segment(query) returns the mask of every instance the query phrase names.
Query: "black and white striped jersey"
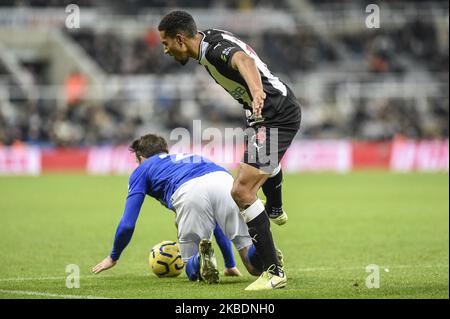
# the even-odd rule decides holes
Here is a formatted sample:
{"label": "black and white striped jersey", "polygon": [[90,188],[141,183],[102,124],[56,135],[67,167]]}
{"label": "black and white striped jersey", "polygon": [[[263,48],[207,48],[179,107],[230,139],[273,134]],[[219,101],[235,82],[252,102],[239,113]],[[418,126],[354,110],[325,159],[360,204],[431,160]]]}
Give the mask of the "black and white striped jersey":
{"label": "black and white striped jersey", "polygon": [[231,65],[231,59],[234,54],[239,51],[243,51],[254,60],[261,76],[263,88],[266,94],[266,98],[262,112],[262,116],[266,118],[272,116],[276,113],[275,109],[288,94],[288,87],[276,77],[271,72],[250,46],[239,39],[229,32],[215,29],[211,29],[199,32],[204,36],[200,44],[199,57],[199,63],[203,65],[216,82],[220,85],[235,99],[242,105],[246,111],[247,119],[252,115],[252,97],[249,89],[244,79],[237,70],[234,70]]}

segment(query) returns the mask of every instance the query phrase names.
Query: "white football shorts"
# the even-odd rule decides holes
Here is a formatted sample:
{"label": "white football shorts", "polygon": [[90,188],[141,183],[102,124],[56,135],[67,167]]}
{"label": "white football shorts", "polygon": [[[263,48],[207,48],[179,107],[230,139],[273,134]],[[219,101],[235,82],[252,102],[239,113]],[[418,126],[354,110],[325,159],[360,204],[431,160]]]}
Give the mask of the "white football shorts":
{"label": "white football shorts", "polygon": [[220,226],[224,233],[232,242],[238,251],[243,248],[251,245],[252,241],[248,231],[248,227],[240,215],[239,208],[231,196],[231,191],[234,179],[229,173],[222,171],[216,171],[190,180],[179,187],[172,196],[171,200],[176,213],[176,223],[178,231],[178,239],[180,246],[180,252],[183,260],[186,261],[192,256],[198,252],[198,247],[201,239],[206,238],[211,239],[213,234],[216,223]]}

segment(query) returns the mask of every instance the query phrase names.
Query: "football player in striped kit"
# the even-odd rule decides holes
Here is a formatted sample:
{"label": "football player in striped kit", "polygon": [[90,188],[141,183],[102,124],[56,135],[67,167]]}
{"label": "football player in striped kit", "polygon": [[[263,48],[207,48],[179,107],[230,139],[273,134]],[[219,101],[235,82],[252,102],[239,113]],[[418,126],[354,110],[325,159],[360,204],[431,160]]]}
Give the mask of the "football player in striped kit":
{"label": "football player in striped kit", "polygon": [[[287,277],[277,255],[270,227],[270,219],[279,226],[287,222],[287,215],[282,208],[282,173],[280,161],[300,128],[301,116],[301,108],[290,88],[272,73],[251,47],[229,32],[216,29],[198,31],[193,17],[185,11],[173,11],[163,17],[158,27],[165,54],[169,54],[178,62],[184,66],[191,58],[204,66],[211,77],[242,105],[246,112],[248,127],[246,131],[246,148],[231,193],[234,200],[241,210],[241,214],[247,225],[257,251],[263,261],[265,270],[256,281],[246,288],[246,290],[258,290],[275,289],[286,285]],[[257,197],[257,190],[262,187],[267,200],[265,204]]]}

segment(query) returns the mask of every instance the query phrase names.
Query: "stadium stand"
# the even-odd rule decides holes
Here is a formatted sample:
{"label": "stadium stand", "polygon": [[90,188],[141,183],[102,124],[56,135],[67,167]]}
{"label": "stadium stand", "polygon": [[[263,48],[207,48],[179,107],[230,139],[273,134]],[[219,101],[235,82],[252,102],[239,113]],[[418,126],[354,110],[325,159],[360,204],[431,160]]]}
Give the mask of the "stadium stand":
{"label": "stadium stand", "polygon": [[[0,36],[0,43],[5,50],[0,57],[0,144],[10,145],[18,141],[45,146],[69,146],[118,145],[149,129],[167,134],[175,127],[192,128],[193,119],[201,119],[204,126],[222,127],[243,125],[242,109],[210,80],[202,68],[191,61],[184,69],[164,55],[155,26],[163,11],[180,5],[192,9],[200,21],[199,27],[213,26],[226,29],[227,25],[211,25],[211,12],[202,9],[212,8],[222,13],[220,22],[232,17],[233,32],[249,43],[272,70],[292,87],[303,105],[304,113],[301,137],[315,139],[344,138],[375,140],[389,140],[400,134],[415,139],[448,138],[449,95],[448,90],[448,4],[442,1],[428,2],[426,11],[421,11],[424,3],[416,0],[409,10],[403,10],[405,4],[399,1],[383,2],[382,8],[388,17],[398,17],[388,21],[381,29],[367,29],[363,23],[366,15],[362,2],[343,2],[337,11],[329,1],[280,1],[275,7],[271,1],[222,1],[218,0],[164,1],[69,1],[81,7],[82,28],[69,30],[64,24],[66,14],[62,8],[70,2],[53,0],[7,0],[0,4],[0,25],[5,27]],[[31,41],[38,29],[43,29],[54,35],[43,42]],[[7,27],[25,30],[14,37],[8,36]],[[251,27],[258,23],[264,18],[268,29]],[[9,56],[13,56],[19,67],[14,69]],[[340,11],[353,18],[343,19]],[[29,25],[39,25],[35,32]],[[37,9],[40,15],[29,16]],[[253,24],[245,25],[249,16]],[[30,12],[19,11],[29,6]]]}

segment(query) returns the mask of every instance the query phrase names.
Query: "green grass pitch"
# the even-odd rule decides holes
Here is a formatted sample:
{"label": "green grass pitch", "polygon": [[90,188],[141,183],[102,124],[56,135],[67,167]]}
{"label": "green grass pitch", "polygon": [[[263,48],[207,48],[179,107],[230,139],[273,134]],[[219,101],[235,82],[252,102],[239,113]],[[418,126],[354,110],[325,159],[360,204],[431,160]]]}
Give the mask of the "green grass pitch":
{"label": "green grass pitch", "polygon": [[[290,220],[283,226],[271,225],[276,243],[284,252],[288,282],[286,289],[264,292],[247,292],[243,289],[256,278],[245,273],[245,269],[238,259],[238,265],[245,276],[238,278],[221,277],[220,285],[210,285],[188,281],[184,273],[176,278],[160,279],[149,272],[148,265],[148,254],[153,245],[163,240],[176,240],[174,214],[149,197],[144,203],[133,238],[116,267],[97,276],[90,274],[90,268],[110,252],[116,226],[121,217],[127,190],[127,176],[46,175],[39,177],[0,177],[0,298],[66,298],[70,297],[149,298],[449,298],[449,215],[448,174],[396,174],[384,172],[358,172],[343,175],[330,173],[285,175],[284,190],[284,204]],[[79,265],[81,273],[80,288],[68,289],[66,285],[66,267],[69,263]],[[366,288],[366,267],[369,263],[379,265],[380,288]],[[223,261],[216,246],[220,270],[223,271]]]}

